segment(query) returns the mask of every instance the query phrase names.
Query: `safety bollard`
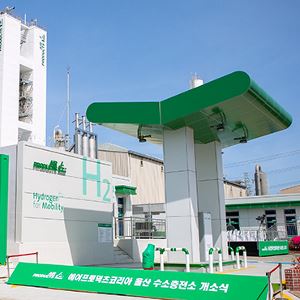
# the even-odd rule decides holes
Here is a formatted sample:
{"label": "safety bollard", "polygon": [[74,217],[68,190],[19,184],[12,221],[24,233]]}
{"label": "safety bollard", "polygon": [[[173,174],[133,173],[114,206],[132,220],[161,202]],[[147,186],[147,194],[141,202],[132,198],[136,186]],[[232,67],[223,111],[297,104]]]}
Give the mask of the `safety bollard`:
{"label": "safety bollard", "polygon": [[246,248],[243,252],[243,260],[244,268],[247,268],[248,266],[247,259],[247,255]]}
{"label": "safety bollard", "polygon": [[223,272],[223,268],[222,255],[222,250],[218,248],[216,248],[218,251],[219,267],[219,272]]}
{"label": "safety bollard", "polygon": [[232,247],[228,247],[229,251],[229,253],[231,256],[231,260],[234,260],[234,249]]}
{"label": "safety bollard", "polygon": [[214,272],[213,269],[213,255],[214,251],[216,251],[218,252],[219,268],[219,272],[223,272],[223,267],[222,254],[222,250],[216,247],[213,247],[209,249],[209,273],[213,273]]}
{"label": "safety bollard", "polygon": [[190,260],[189,253],[188,249],[184,248],[180,249],[185,253],[186,257],[186,272],[190,272]]}
{"label": "safety bollard", "polygon": [[214,272],[213,267],[213,253],[215,249],[214,248],[210,248],[209,251],[209,273],[213,273]]}
{"label": "safety bollard", "polygon": [[188,249],[184,248],[155,248],[157,249],[155,250],[160,252],[160,270],[163,271],[164,271],[164,258],[163,256],[165,251],[169,251],[173,252],[180,251],[184,252],[186,257],[186,272],[190,272],[190,260],[189,253]]}
{"label": "safety bollard", "polygon": [[240,263],[240,258],[239,251],[243,251],[243,263],[245,268],[247,268],[248,264],[247,266],[247,262],[246,249],[244,246],[240,246],[236,248],[236,261],[237,269],[240,269],[241,268]]}
{"label": "safety bollard", "polygon": [[160,253],[160,271],[164,271],[164,255],[165,249],[163,248],[157,248],[157,249]]}

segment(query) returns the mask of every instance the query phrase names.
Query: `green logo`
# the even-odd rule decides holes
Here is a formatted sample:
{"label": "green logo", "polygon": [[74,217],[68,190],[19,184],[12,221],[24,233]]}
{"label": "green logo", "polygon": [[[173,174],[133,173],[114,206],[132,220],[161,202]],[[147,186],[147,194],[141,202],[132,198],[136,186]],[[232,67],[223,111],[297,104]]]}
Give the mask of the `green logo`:
{"label": "green logo", "polygon": [[42,66],[45,66],[46,54],[46,38],[45,34],[44,34],[40,36],[40,48],[42,55]]}
{"label": "green logo", "polygon": [[0,53],[2,51],[2,47],[3,33],[3,21],[1,18],[0,23]]}
{"label": "green logo", "polygon": [[66,173],[66,167],[65,169],[64,164],[62,161],[59,165],[57,161],[53,160],[51,160],[49,164],[42,163],[38,162],[34,162],[33,165],[33,169],[45,172],[50,173],[61,175],[65,175]]}

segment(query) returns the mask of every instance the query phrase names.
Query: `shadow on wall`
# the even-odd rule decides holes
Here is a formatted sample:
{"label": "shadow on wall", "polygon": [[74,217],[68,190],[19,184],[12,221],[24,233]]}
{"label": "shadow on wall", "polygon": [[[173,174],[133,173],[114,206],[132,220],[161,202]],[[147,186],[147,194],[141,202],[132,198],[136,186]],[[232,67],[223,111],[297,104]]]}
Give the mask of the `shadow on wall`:
{"label": "shadow on wall", "polygon": [[77,209],[65,207],[64,212],[65,225],[67,237],[71,254],[74,265],[97,265],[113,263],[113,246],[112,235],[111,237],[111,241],[107,242],[100,242],[98,239],[98,224],[112,224],[113,217],[111,212],[95,211],[93,210]]}

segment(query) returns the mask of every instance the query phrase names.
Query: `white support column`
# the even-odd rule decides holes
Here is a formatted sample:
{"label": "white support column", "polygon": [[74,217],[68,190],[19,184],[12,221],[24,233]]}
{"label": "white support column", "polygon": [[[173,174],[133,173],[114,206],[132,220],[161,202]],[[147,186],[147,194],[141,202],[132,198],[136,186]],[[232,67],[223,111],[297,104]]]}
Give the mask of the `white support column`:
{"label": "white support column", "polygon": [[[185,127],[174,131],[168,130],[164,130],[164,152],[165,174],[166,203],[167,207],[167,229],[168,247],[177,247],[186,248],[190,250],[191,263],[200,262],[199,247],[198,213],[197,200],[196,175],[195,168],[194,136],[191,128]],[[171,251],[168,255],[170,262],[185,262],[184,253],[174,255]]]}
{"label": "white support column", "polygon": [[[212,229],[213,241],[214,247],[222,248],[223,258],[228,259],[226,228],[225,205],[224,193],[223,176],[222,149],[219,142],[212,142],[208,144],[195,144],[196,169],[197,179],[197,186],[198,208],[199,212],[207,212],[211,213]],[[205,241],[202,236],[200,236],[201,243]]]}

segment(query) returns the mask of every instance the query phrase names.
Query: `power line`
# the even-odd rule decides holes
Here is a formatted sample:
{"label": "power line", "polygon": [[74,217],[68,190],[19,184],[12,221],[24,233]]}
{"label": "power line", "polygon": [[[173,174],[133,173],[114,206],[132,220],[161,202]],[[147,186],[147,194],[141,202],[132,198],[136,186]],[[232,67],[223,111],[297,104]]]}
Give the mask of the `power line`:
{"label": "power line", "polygon": [[[268,175],[271,174],[282,173],[292,171],[299,169],[300,169],[300,165],[296,165],[296,166],[281,168],[271,170],[267,171],[264,172]],[[229,180],[240,180],[243,176],[242,174],[241,176],[232,178]],[[224,176],[227,177],[229,176]]]}
{"label": "power line", "polygon": [[281,173],[295,170],[300,168],[300,165],[296,165],[296,166],[289,167],[276,169],[268,171],[265,172],[268,174]]}
{"label": "power line", "polygon": [[224,165],[224,168],[231,168],[243,166],[254,163],[268,161],[283,158],[292,156],[300,154],[300,149],[299,149],[288,152],[286,152],[270,155],[261,157],[253,159],[236,162],[230,163]]}
{"label": "power line", "polygon": [[270,189],[278,187],[291,186],[297,185],[300,184],[300,183],[299,179],[298,181],[293,181],[279,184],[270,186]]}

